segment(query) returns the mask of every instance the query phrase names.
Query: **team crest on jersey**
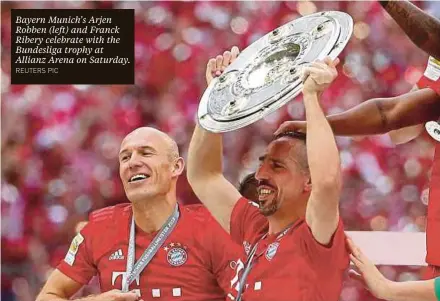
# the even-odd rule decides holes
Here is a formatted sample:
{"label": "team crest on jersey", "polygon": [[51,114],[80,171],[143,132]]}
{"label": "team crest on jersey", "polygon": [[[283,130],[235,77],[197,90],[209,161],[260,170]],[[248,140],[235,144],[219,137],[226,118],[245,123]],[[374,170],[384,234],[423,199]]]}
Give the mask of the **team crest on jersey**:
{"label": "team crest on jersey", "polygon": [[186,263],[186,262],[188,258],[187,250],[186,252],[187,247],[179,243],[171,243],[164,247],[164,249],[167,253],[167,260],[170,265],[175,266],[180,266]]}
{"label": "team crest on jersey", "polygon": [[275,255],[276,255],[278,247],[279,247],[279,242],[274,242],[269,245],[266,251],[265,256],[268,261],[272,260]]}
{"label": "team crest on jersey", "polygon": [[74,264],[75,258],[79,248],[80,244],[84,241],[84,238],[79,232],[74,238],[72,241],[67,254],[66,253],[65,259],[64,259],[66,263],[72,266]]}

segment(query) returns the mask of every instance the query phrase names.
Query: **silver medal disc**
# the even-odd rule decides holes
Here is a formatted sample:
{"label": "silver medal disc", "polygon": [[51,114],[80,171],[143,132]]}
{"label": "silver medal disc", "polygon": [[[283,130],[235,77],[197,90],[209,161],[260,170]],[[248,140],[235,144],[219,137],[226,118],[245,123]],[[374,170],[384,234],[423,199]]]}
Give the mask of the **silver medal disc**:
{"label": "silver medal disc", "polygon": [[429,135],[434,139],[439,142],[440,142],[440,125],[438,122],[434,121],[430,121],[425,124],[425,127]]}
{"label": "silver medal disc", "polygon": [[218,133],[232,131],[244,127],[261,119],[284,105],[298,95],[302,90],[301,68],[318,59],[323,59],[328,56],[334,59],[340,54],[350,39],[353,28],[352,18],[345,12],[331,11],[312,14],[292,21],[276,29],[262,37],[243,50],[234,62],[228,66],[220,77],[214,78],[204,93],[200,102],[198,110],[198,116],[199,124],[207,130]]}

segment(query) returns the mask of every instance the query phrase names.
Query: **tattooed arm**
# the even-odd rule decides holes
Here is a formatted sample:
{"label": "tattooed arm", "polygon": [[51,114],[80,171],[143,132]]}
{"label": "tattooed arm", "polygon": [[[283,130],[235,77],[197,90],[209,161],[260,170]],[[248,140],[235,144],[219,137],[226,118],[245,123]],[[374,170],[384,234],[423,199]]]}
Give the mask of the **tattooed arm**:
{"label": "tattooed arm", "polygon": [[[432,120],[436,120],[440,114],[440,97],[434,90],[428,89],[423,89],[414,91],[395,97],[389,98],[377,98],[368,100],[344,112],[328,116],[327,117],[335,135],[349,136],[356,135],[364,135],[383,134],[388,132],[394,130],[423,123]],[[286,131],[299,130],[306,130],[307,124],[303,121],[287,121],[282,124],[275,134]]]}
{"label": "tattooed arm", "polygon": [[403,30],[413,42],[415,44],[431,56],[440,59],[440,20],[437,19],[431,16],[408,1],[395,1],[392,0],[388,1],[378,1]]}

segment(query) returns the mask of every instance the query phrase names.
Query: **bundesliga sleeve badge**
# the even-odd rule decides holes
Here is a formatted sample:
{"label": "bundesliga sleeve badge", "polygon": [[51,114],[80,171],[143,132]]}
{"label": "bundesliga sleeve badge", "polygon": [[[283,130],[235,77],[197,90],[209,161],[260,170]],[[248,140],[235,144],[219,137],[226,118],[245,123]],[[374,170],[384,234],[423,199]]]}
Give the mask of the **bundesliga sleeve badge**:
{"label": "bundesliga sleeve badge", "polygon": [[65,257],[64,261],[71,266],[74,264],[75,258],[79,248],[80,244],[84,241],[84,238],[79,232],[73,239],[70,246],[68,251]]}
{"label": "bundesliga sleeve badge", "polygon": [[440,76],[440,61],[434,58],[435,57],[430,57],[428,61],[428,64],[426,69],[424,73],[424,76],[433,81],[435,81],[439,80]]}

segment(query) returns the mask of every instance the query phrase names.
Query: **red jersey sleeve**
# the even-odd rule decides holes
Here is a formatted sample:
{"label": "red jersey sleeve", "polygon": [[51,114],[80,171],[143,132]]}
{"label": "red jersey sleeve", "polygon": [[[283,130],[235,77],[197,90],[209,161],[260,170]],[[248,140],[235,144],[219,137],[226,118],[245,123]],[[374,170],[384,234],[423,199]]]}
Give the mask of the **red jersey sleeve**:
{"label": "red jersey sleeve", "polygon": [[346,243],[346,237],[342,220],[340,219],[336,230],[332,237],[331,242],[327,245],[322,245],[314,238],[311,230],[305,221],[301,228],[301,235],[303,247],[307,255],[312,263],[321,269],[325,270],[328,268],[334,270],[335,268],[346,269],[349,264],[349,252]]}
{"label": "red jersey sleeve", "polygon": [[418,82],[417,85],[419,89],[428,88],[430,88],[440,95],[440,61],[432,57],[430,57],[428,61],[428,64],[423,75]]}
{"label": "red jersey sleeve", "polygon": [[96,267],[93,262],[92,249],[92,231],[93,223],[89,222],[73,239],[65,257],[56,268],[62,272],[62,273],[79,283],[85,285],[90,281],[92,277],[96,275],[97,271]]}
{"label": "red jersey sleeve", "polygon": [[241,245],[245,242],[253,243],[255,239],[267,232],[268,227],[268,223],[266,218],[259,212],[258,205],[247,199],[242,197],[236,203],[231,214],[230,225],[230,234],[234,242],[235,242]]}

